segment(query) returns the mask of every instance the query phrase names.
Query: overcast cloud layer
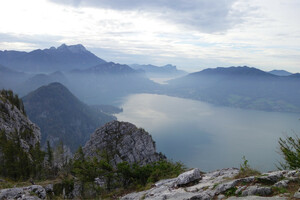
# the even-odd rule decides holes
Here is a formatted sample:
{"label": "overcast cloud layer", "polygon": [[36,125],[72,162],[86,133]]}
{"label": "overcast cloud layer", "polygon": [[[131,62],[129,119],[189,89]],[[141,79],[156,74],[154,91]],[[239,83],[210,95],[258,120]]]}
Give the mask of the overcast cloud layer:
{"label": "overcast cloud layer", "polygon": [[62,4],[78,7],[93,7],[110,9],[124,11],[130,11],[145,12],[152,16],[163,20],[168,21],[204,32],[217,32],[226,30],[237,24],[242,22],[242,17],[247,13],[243,13],[237,10],[233,10],[233,5],[237,0],[195,0],[191,1],[181,0],[132,0],[128,1],[120,0],[59,0],[51,0],[51,1]]}
{"label": "overcast cloud layer", "polygon": [[169,63],[177,65],[181,69],[196,71],[209,67],[237,65],[246,65],[268,70],[280,68],[295,72],[300,72],[300,17],[300,4],[298,0],[195,0],[191,1],[181,0],[96,0],[23,0],[0,1],[0,50],[9,49],[24,50],[28,51],[37,48],[47,48],[60,45],[61,43],[74,44],[81,43],[97,55],[105,60],[130,64],[134,63],[163,65]]}

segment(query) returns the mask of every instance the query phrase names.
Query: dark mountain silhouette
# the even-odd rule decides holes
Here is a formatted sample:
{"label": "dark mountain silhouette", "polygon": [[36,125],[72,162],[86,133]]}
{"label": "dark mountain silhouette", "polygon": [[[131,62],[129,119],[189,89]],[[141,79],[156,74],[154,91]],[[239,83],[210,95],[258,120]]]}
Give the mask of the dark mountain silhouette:
{"label": "dark mountain silhouette", "polygon": [[86,50],[84,46],[80,44],[76,45],[72,45],[68,46],[63,44],[57,48],[53,47],[44,50],[38,49],[30,52],[8,51],[0,51],[0,63],[12,69],[18,70],[26,72],[53,72],[58,70],[62,71],[66,71],[74,69],[82,69],[90,67],[101,63],[105,63],[105,61],[99,58],[88,50]]}
{"label": "dark mountain silhouette", "polygon": [[77,149],[79,145],[83,145],[89,138],[91,133],[98,127],[106,123],[115,119],[115,117],[94,109],[85,104],[80,101],[63,85],[59,83],[52,83],[46,86],[43,86],[25,96],[23,99],[26,112],[30,119],[34,122],[41,128],[42,138],[42,144],[44,145],[47,140],[55,144],[61,140],[66,145],[70,147],[73,151]]}
{"label": "dark mountain silhouette", "polygon": [[257,69],[245,66],[243,67],[236,67],[207,69],[187,75],[187,76],[169,81],[168,92],[172,95],[205,101],[215,104],[250,109],[258,109],[260,110],[275,111],[300,112],[300,92],[299,88],[300,80],[297,75],[283,76],[277,76]]}

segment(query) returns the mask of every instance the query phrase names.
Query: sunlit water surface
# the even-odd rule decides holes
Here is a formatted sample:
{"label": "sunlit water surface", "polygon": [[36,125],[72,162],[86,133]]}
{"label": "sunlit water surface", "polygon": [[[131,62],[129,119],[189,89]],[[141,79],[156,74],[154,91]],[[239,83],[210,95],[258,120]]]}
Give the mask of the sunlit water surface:
{"label": "sunlit water surface", "polygon": [[197,167],[204,171],[209,171],[222,168],[233,167],[238,167],[242,162],[242,158],[244,155],[252,167],[262,171],[274,170],[280,158],[278,144],[279,137],[283,137],[287,134],[292,135],[300,132],[300,114],[257,111],[214,106],[214,105],[198,101],[153,94],[137,94],[126,97],[121,105],[123,112],[117,115],[118,120],[131,122],[138,126],[143,128],[151,134],[156,142],[157,149],[162,152],[169,158],[175,161],[181,161],[189,167]]}

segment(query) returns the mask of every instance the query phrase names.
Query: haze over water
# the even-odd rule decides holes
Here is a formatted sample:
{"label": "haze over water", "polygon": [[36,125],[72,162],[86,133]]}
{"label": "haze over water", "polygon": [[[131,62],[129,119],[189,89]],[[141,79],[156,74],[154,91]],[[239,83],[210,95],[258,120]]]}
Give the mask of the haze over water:
{"label": "haze over water", "polygon": [[275,170],[281,155],[277,153],[279,149],[278,142],[279,137],[284,137],[286,134],[291,135],[300,131],[300,114],[257,111],[214,106],[214,105],[203,102],[161,95],[149,94],[137,94],[126,97],[122,104],[123,112],[116,115],[118,120],[131,122],[143,128],[151,134],[156,142],[157,149],[175,161],[181,161],[189,167],[197,167],[204,171],[209,171],[222,168],[231,167],[238,167],[242,162],[242,158],[244,155],[252,167],[262,171]]}

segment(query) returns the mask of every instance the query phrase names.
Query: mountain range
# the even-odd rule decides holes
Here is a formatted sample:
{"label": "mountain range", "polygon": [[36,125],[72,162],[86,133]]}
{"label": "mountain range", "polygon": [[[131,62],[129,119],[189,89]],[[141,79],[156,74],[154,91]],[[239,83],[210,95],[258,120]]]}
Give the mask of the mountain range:
{"label": "mountain range", "polygon": [[53,47],[46,49],[38,49],[30,52],[14,51],[0,51],[0,63],[5,66],[11,69],[27,72],[35,72],[33,73],[42,72],[53,72],[58,70],[62,71],[66,71],[74,69],[82,69],[93,66],[99,64],[106,62],[89,51],[81,44],[68,46],[65,44],[63,44],[57,48]]}
{"label": "mountain range", "polygon": [[144,72],[133,69],[127,65],[110,62],[106,62],[86,69],[78,70],[74,70],[66,74],[69,81],[68,88],[77,96],[85,102],[89,104],[114,104],[122,98],[130,94],[137,93],[142,93],[146,92],[150,93],[155,91],[159,89],[159,85],[148,79]]}
{"label": "mountain range", "polygon": [[145,65],[133,64],[129,66],[137,70],[141,70],[143,71],[151,77],[160,77],[169,76],[167,77],[174,76],[178,76],[185,75],[188,73],[182,70],[178,70],[176,66],[169,64],[162,66],[157,66],[149,64],[147,65]]}
{"label": "mountain range", "polygon": [[[33,52],[0,51],[0,87],[14,90],[21,96],[25,95],[41,86],[54,82],[59,82],[63,84],[77,97],[83,102],[91,105],[110,104],[117,104],[126,96],[136,93],[157,93],[199,100],[219,105],[243,108],[273,111],[296,112],[300,112],[300,95],[298,89],[300,74],[295,74],[282,70],[274,70],[267,72],[258,69],[245,66],[243,67],[220,67],[212,69],[207,69],[186,75],[184,71],[179,70],[171,64],[160,67],[153,65],[142,65],[134,64],[130,66],[112,62],[107,62],[91,53],[81,45],[72,45],[68,46],[64,44],[57,48],[53,47],[48,49],[31,51]],[[155,77],[180,77],[169,81],[167,85],[161,85],[154,82],[148,78],[152,76]],[[49,71],[49,73],[40,73],[40,71]],[[31,74],[31,69],[35,72]]]}
{"label": "mountain range", "polygon": [[300,82],[300,77],[297,77],[297,74],[293,74],[288,76],[278,76],[255,68],[245,67],[232,67],[226,68],[222,67],[211,69],[206,69],[199,72],[192,73],[186,76],[176,79],[171,80],[165,91],[170,95],[200,100],[219,105],[242,108],[272,111],[293,112],[300,112],[300,92],[299,88]]}

